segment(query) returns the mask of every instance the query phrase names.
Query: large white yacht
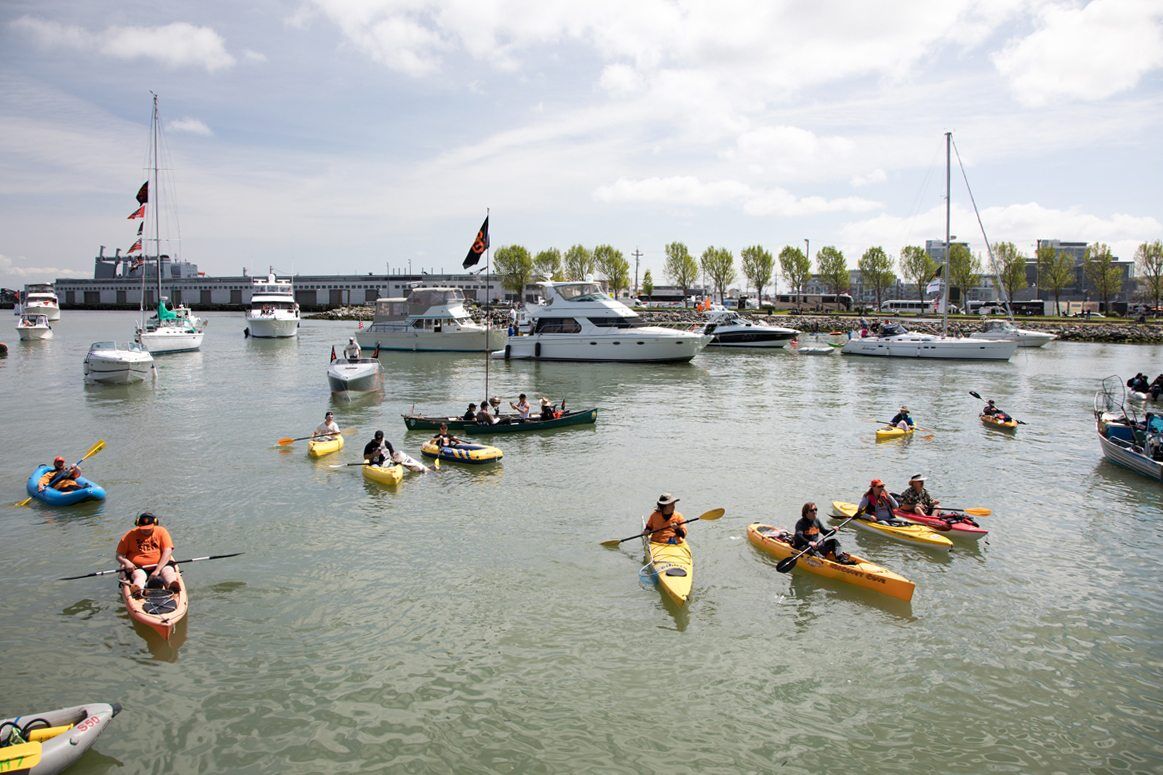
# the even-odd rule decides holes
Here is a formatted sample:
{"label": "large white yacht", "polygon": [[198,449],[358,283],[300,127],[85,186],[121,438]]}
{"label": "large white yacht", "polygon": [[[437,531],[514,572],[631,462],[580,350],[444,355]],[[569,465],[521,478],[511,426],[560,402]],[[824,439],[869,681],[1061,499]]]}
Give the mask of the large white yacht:
{"label": "large white yacht", "polygon": [[1016,342],[1019,347],[1041,347],[1055,339],[1056,335],[1045,332],[1019,328],[1012,322],[1008,320],[989,320],[981,332],[972,333],[970,337],[976,339],[1007,340]]}
{"label": "large white yacht", "polygon": [[283,338],[296,336],[300,323],[300,309],[294,298],[291,280],[278,280],[272,269],[266,278],[254,278],[250,306],[245,315],[250,336],[257,338]]}
{"label": "large white yacht", "polygon": [[488,329],[483,325],[474,322],[464,306],[465,297],[459,289],[448,287],[419,287],[412,289],[407,298],[377,298],[374,319],[370,326],[357,330],[354,335],[361,347],[387,350],[422,352],[482,352],[503,346],[507,331],[498,328]]}
{"label": "large white yacht", "polygon": [[45,315],[50,322],[60,321],[60,312],[59,301],[52,283],[35,283],[26,285],[21,301],[24,314],[33,315]]}
{"label": "large white yacht", "polygon": [[529,335],[509,337],[503,349],[492,353],[493,358],[568,361],[676,362],[690,361],[713,338],[698,331],[679,330],[647,325],[636,312],[607,295],[598,283],[585,281],[537,283],[546,303],[528,308],[532,331]]}
{"label": "large white yacht", "polygon": [[890,323],[883,326],[877,334],[861,337],[859,332],[852,332],[851,337],[841,348],[842,354],[872,356],[941,359],[986,360],[1009,360],[1017,349],[1017,342],[952,337],[910,332],[901,323]]}

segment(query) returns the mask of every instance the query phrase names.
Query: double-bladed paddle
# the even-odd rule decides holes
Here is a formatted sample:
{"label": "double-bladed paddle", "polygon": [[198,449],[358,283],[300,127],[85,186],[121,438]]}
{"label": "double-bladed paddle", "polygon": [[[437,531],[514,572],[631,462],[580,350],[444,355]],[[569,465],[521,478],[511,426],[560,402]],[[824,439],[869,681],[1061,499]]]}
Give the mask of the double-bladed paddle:
{"label": "double-bladed paddle", "polygon": [[[101,451],[105,446],[104,440],[98,440],[78,462],[73,465],[78,466],[87,459]],[[26,505],[32,500],[32,496],[31,496],[15,504],[18,507],[22,507]]]}
{"label": "double-bladed paddle", "polygon": [[281,438],[276,441],[276,446],[284,446],[292,444],[297,441],[328,437],[337,435],[348,436],[354,433],[358,429],[352,426],[337,432],[331,432],[326,434],[314,435],[296,438],[286,437]]}
{"label": "double-bladed paddle", "polygon": [[[240,552],[227,554],[198,557],[184,560],[170,561],[175,564],[180,565],[207,560],[212,560],[239,556],[245,553]],[[100,571],[78,576],[70,577],[64,577],[57,580],[73,580],[94,577],[124,572],[124,569],[116,569]],[[139,567],[142,569],[147,569],[156,567],[156,563]]]}
{"label": "double-bladed paddle", "polygon": [[[980,394],[974,391],[968,391],[970,395],[978,399],[978,400],[985,401]],[[1021,425],[1027,424],[1026,422],[1017,419],[1007,414],[1007,415],[1016,422]]]}
{"label": "double-bladed paddle", "polygon": [[[647,532],[643,532],[621,539],[612,539],[601,542],[601,546],[609,548],[615,548],[622,543],[629,541],[664,530],[675,525],[670,525],[666,527]],[[712,521],[721,518],[725,513],[725,508],[717,508],[706,512],[695,518],[686,520],[675,524],[682,525],[701,520],[706,521]]]}
{"label": "double-bladed paddle", "polygon": [[[814,546],[809,546],[794,555],[778,562],[776,568],[779,573],[786,573],[792,570],[801,556],[814,548]],[[856,518],[856,516],[851,516],[842,523],[821,536],[816,543],[818,543],[826,538],[836,534],[844,525]]]}

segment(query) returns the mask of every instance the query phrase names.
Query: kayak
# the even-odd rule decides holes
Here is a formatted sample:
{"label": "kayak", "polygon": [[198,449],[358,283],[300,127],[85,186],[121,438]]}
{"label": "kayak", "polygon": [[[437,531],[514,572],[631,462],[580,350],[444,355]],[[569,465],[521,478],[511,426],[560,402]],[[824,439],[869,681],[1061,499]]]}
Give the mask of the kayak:
{"label": "kayak", "polygon": [[[31,775],[44,775],[61,772],[77,762],[94,744],[99,736],[112,719],[122,711],[120,704],[92,703],[92,704],[28,713],[12,718],[0,719],[0,773],[27,773]],[[16,739],[25,741],[17,744]]]}
{"label": "kayak", "polygon": [[98,484],[82,476],[76,479],[80,489],[65,491],[60,491],[47,486],[44,491],[38,491],[38,484],[41,477],[53,467],[51,465],[43,464],[36,468],[27,481],[26,490],[30,496],[49,505],[58,506],[68,506],[88,500],[103,500],[107,497],[105,490]]}
{"label": "kayak", "polygon": [[478,464],[502,460],[503,453],[500,449],[493,446],[469,443],[464,443],[452,446],[439,447],[432,441],[428,441],[421,447],[421,451],[424,456],[448,461]]}
{"label": "kayak", "polygon": [[[825,558],[804,554],[798,558],[795,567],[823,577],[839,580],[862,588],[872,590],[907,602],[911,600],[916,586],[913,582],[887,569],[849,552],[849,558],[856,564],[848,565],[834,562]],[[748,540],[758,549],[780,561],[799,552],[792,545],[792,535],[788,531],[769,525],[753,523],[747,527]]]}
{"label": "kayak", "polygon": [[[860,530],[881,535],[892,540],[924,548],[942,551],[952,551],[952,541],[928,527],[916,524],[894,525],[860,519],[855,519],[849,524]],[[853,516],[857,509],[857,504],[832,501],[833,510],[831,515],[833,519],[843,519]]]}
{"label": "kayak", "polygon": [[988,415],[983,414],[979,416],[983,424],[1002,430],[1013,431],[1017,429],[1019,424],[1015,419],[1005,420]]}
{"label": "kayak", "polygon": [[[649,570],[653,579],[666,596],[679,605],[684,605],[689,597],[693,583],[693,557],[688,543],[672,544],[651,542],[648,536],[643,536],[642,540]],[[644,531],[646,523],[644,519],[643,524]]]}
{"label": "kayak", "polygon": [[925,526],[938,531],[950,539],[960,538],[977,541],[986,537],[990,531],[981,527],[969,515],[955,512],[943,512],[938,509],[938,514],[926,516],[897,509],[893,513],[897,518],[915,524]]}
{"label": "kayak", "polygon": [[403,479],[404,468],[401,464],[386,466],[378,466],[366,465],[362,466],[364,478],[375,483],[385,485],[394,485],[399,483]]}
{"label": "kayak", "polygon": [[911,437],[914,432],[915,428],[910,428],[906,430],[895,427],[890,428],[881,428],[876,430],[876,440],[879,441]]}
{"label": "kayak", "polygon": [[313,458],[319,458],[340,451],[344,446],[344,438],[341,434],[334,437],[320,440],[309,440],[307,445],[308,455]]}
{"label": "kayak", "polygon": [[120,585],[124,603],[131,619],[148,627],[157,633],[164,639],[169,640],[177,626],[186,617],[188,606],[188,598],[180,568],[174,565],[181,591],[175,593],[163,588],[146,588],[141,598],[133,598],[130,593],[130,586],[127,582]]}

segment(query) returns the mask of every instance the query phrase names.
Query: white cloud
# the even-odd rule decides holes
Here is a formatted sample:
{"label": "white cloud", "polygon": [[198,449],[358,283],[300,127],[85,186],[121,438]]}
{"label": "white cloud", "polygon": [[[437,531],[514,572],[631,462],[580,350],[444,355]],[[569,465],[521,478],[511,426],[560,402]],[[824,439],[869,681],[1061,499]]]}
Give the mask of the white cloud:
{"label": "white cloud", "polygon": [[166,123],[167,130],[172,132],[192,134],[202,136],[211,136],[213,133],[209,126],[199,119],[191,117],[183,117]]}
{"label": "white cloud", "polygon": [[851,185],[858,188],[883,182],[887,180],[887,174],[882,168],[876,168],[866,174],[862,174],[854,175],[850,180]]}
{"label": "white cloud", "polygon": [[268,62],[268,57],[263,53],[249,49],[243,51],[243,56],[248,62],[259,63],[264,63]]}
{"label": "white cloud", "polygon": [[852,197],[830,200],[819,196],[799,197],[781,188],[757,188],[737,180],[721,180],[705,182],[694,176],[670,176],[634,180],[622,178],[611,184],[599,187],[593,194],[596,200],[606,203],[637,203],[705,207],[740,207],[745,214],[756,216],[796,216],[832,212],[866,212],[881,207],[879,203]]}
{"label": "white cloud", "polygon": [[13,258],[0,253],[0,277],[15,278],[34,281],[50,281],[55,278],[62,277],[68,277],[73,278],[90,276],[90,274],[79,270],[49,266],[39,266],[25,265],[30,260],[24,256]]}
{"label": "white cloud", "polygon": [[1163,4],[1155,0],[1095,0],[1084,6],[1047,5],[1039,12],[1039,28],[1027,37],[1013,41],[993,58],[994,66],[1006,78],[1019,101],[1030,106],[1046,105],[1062,98],[1097,100],[1131,89],[1148,73],[1163,66]]}
{"label": "white cloud", "polygon": [[632,67],[622,64],[613,64],[605,67],[601,74],[599,82],[601,87],[613,96],[620,97],[630,96],[640,91],[644,85],[644,81],[640,74]]}
{"label": "white cloud", "polygon": [[121,27],[109,27],[100,32],[93,32],[81,27],[24,15],[10,23],[12,27],[27,33],[44,47],[55,49],[67,48],[86,53],[95,53],[122,60],[150,59],[172,69],[187,67],[203,68],[211,73],[235,65],[235,59],[226,49],[222,37],[213,29],[180,22],[154,27],[125,26]]}

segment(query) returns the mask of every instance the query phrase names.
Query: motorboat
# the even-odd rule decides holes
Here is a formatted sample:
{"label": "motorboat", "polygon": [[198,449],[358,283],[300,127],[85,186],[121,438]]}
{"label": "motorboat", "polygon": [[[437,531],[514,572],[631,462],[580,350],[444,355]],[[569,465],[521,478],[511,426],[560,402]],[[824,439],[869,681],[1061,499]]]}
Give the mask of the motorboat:
{"label": "motorboat", "polygon": [[589,281],[557,282],[536,283],[546,303],[528,309],[532,330],[531,334],[509,337],[503,349],[492,352],[491,358],[594,362],[688,362],[711,341],[712,337],[704,333],[701,325],[695,330],[683,330],[647,325],[636,312],[607,295],[598,283]]}
{"label": "motorboat", "polygon": [[45,340],[53,338],[53,330],[46,315],[42,314],[22,314],[16,326],[17,331],[21,340],[29,341],[34,340]]}
{"label": "motorboat", "polygon": [[1004,341],[1008,340],[1016,342],[1019,347],[1041,347],[1054,340],[1057,336],[1049,333],[1019,328],[1012,322],[1008,320],[991,320],[986,322],[982,331],[970,334],[970,338],[979,339]]}
{"label": "motorboat", "polygon": [[842,354],[853,355],[939,359],[990,360],[1010,360],[1018,346],[1016,341],[1001,341],[944,336],[910,332],[900,323],[884,324],[876,335],[861,336],[861,332],[851,332],[849,340],[841,347]]}
{"label": "motorboat", "polygon": [[373,321],[369,326],[357,330],[354,335],[362,348],[378,347],[382,350],[421,352],[481,352],[490,351],[503,346],[507,334],[504,329],[487,327],[473,321],[464,305],[465,297],[460,289],[448,287],[416,287],[411,290],[408,297],[377,298]]}
{"label": "motorboat", "polygon": [[163,297],[157,306],[156,314],[137,328],[135,340],[151,353],[162,354],[200,350],[204,335],[205,321],[192,314],[188,307],[181,305],[171,309],[167,303],[167,299]]}
{"label": "motorboat", "polygon": [[84,374],[86,382],[108,384],[129,384],[143,381],[148,377],[157,378],[156,365],[152,356],[146,349],[136,342],[131,342],[123,347],[112,341],[104,341],[92,343],[84,360]]}
{"label": "motorboat", "polygon": [[1163,481],[1163,416],[1148,411],[1142,421],[1137,420],[1137,413],[1133,409],[1128,413],[1124,400],[1125,394],[1122,382],[1117,376],[1111,376],[1103,380],[1103,389],[1097,392],[1094,398],[1094,414],[1098,439],[1104,457],[1111,462],[1157,481]]}
{"label": "motorboat", "polygon": [[23,314],[33,315],[42,314],[46,316],[50,322],[60,321],[60,311],[59,302],[53,283],[34,283],[26,285],[21,300]]}
{"label": "motorboat", "polygon": [[300,325],[300,309],[294,298],[291,280],[278,280],[272,269],[266,278],[254,278],[250,306],[245,314],[249,336],[253,338],[286,338],[296,336]]}
{"label": "motorboat", "polygon": [[785,348],[801,333],[795,329],[767,325],[756,321],[749,320],[734,310],[723,309],[710,314],[704,333],[712,336],[707,347],[766,348]]}
{"label": "motorboat", "polygon": [[329,364],[327,374],[330,387],[332,393],[345,396],[354,393],[364,393],[382,390],[383,384],[383,368],[377,358],[337,358]]}

